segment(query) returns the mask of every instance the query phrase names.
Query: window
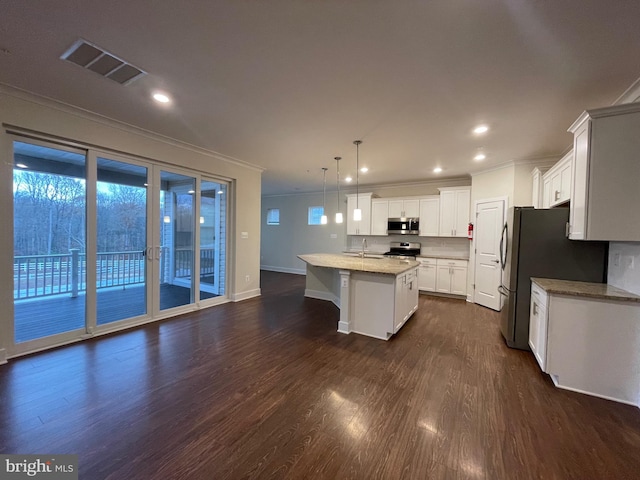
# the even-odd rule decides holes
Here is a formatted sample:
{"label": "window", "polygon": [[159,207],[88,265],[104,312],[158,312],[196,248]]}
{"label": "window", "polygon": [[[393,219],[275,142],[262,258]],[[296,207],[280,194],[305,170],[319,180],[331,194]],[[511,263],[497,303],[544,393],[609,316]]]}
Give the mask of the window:
{"label": "window", "polygon": [[267,225],[277,225],[281,224],[279,219],[280,215],[279,209],[275,208],[272,208],[267,210]]}
{"label": "window", "polygon": [[321,225],[321,218],[324,213],[324,208],[321,206],[315,206],[313,207],[309,207],[308,212],[308,225]]}

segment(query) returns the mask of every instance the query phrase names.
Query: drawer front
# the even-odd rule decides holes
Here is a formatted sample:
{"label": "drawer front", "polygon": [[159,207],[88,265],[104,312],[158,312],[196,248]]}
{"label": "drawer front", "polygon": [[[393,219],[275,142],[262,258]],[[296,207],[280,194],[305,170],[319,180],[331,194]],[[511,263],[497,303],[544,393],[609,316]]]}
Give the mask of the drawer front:
{"label": "drawer front", "polygon": [[417,257],[416,260],[423,266],[436,266],[437,262],[435,258],[429,258]]}
{"label": "drawer front", "polygon": [[534,283],[532,283],[531,294],[531,300],[536,302],[540,307],[546,310],[548,305],[548,296],[547,292],[540,287]]}
{"label": "drawer front", "polygon": [[459,260],[441,259],[437,259],[437,266],[440,267],[459,267],[466,268],[468,264],[468,261],[464,260]]}

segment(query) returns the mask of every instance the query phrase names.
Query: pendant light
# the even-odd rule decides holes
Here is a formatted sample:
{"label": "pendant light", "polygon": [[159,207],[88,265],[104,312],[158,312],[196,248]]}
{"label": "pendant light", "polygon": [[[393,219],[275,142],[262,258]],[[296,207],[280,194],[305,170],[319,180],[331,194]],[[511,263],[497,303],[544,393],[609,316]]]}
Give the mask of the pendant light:
{"label": "pendant light", "polygon": [[343,215],[341,211],[340,204],[340,181],[339,162],[341,159],[341,157],[335,157],[337,168],[337,209],[335,219],[336,224],[340,224],[343,223]]}
{"label": "pendant light", "polygon": [[328,219],[326,213],[326,173],[328,169],[327,167],[322,167],[323,173],[323,213],[321,217],[320,223],[325,226],[328,222]]}
{"label": "pendant light", "polygon": [[362,142],[361,140],[357,140],[353,142],[356,146],[357,153],[356,160],[356,208],[353,213],[353,221],[361,221],[362,217],[362,212],[359,208],[359,151],[359,147]]}

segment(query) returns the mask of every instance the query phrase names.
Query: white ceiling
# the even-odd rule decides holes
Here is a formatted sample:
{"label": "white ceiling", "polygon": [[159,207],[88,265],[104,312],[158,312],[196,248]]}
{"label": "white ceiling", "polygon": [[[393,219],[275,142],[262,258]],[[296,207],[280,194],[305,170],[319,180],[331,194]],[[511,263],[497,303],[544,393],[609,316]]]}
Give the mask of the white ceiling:
{"label": "white ceiling", "polygon": [[[117,0],[65,0],[45,1],[2,0],[0,8],[0,82],[42,95],[265,168],[263,194],[322,190],[322,167],[329,166],[328,178],[335,179],[334,155],[342,156],[341,175],[355,174],[355,139],[363,139],[359,160],[371,170],[360,178],[360,185],[407,182],[464,175],[507,162],[562,155],[572,142],[566,129],[584,109],[611,105],[640,75],[640,0],[605,0],[544,1],[512,0],[184,0],[177,2]],[[149,75],[125,87],[58,58],[80,37],[147,71]],[[175,99],[171,107],[161,108],[150,99],[150,92],[160,87]],[[470,133],[477,123],[488,123],[492,131],[481,139]],[[472,160],[480,146],[488,157],[481,163]],[[438,176],[431,171],[438,165],[445,170]]]}

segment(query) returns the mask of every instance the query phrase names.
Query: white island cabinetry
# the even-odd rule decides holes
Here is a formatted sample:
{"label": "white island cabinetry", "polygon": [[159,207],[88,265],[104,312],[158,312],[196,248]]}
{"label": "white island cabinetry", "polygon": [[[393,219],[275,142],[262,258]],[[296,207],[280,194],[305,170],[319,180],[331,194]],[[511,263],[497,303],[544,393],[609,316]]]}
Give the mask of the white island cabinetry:
{"label": "white island cabinetry", "polygon": [[340,319],[337,330],[342,333],[357,333],[381,339],[387,340],[400,329],[418,308],[418,262],[388,258],[363,258],[331,254],[307,254],[298,257],[307,263],[307,271],[305,296],[318,299],[331,301],[340,307]]}

